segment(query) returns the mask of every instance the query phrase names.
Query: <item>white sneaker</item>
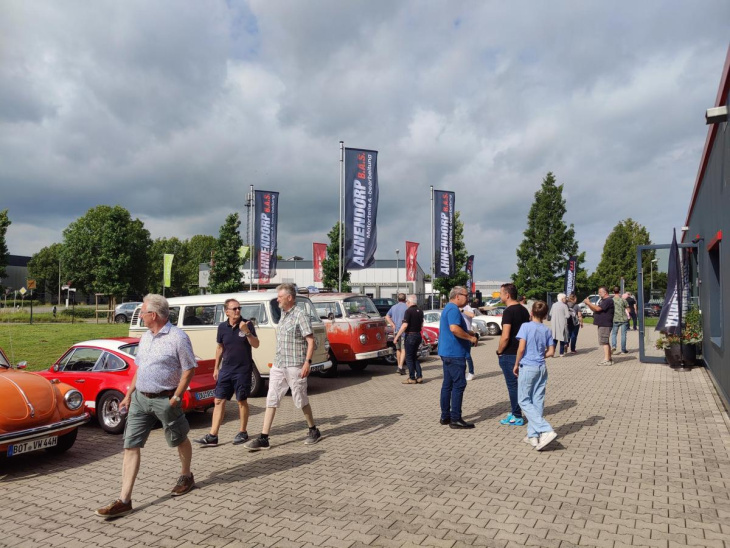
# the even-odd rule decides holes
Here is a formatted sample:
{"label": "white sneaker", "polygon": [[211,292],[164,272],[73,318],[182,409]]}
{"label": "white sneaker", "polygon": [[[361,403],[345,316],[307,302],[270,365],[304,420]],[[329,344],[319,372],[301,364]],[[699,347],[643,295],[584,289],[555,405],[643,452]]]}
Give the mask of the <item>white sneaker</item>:
{"label": "white sneaker", "polygon": [[557,434],[553,431],[548,432],[544,432],[540,434],[538,443],[535,448],[539,451],[543,450],[543,449],[557,438]]}
{"label": "white sneaker", "polygon": [[523,442],[530,444],[533,448],[537,446],[539,441],[539,437],[531,437],[525,436],[525,438],[523,438]]}
{"label": "white sneaker", "polygon": [[466,376],[466,381],[471,381],[474,377],[475,376],[471,373],[467,373]]}

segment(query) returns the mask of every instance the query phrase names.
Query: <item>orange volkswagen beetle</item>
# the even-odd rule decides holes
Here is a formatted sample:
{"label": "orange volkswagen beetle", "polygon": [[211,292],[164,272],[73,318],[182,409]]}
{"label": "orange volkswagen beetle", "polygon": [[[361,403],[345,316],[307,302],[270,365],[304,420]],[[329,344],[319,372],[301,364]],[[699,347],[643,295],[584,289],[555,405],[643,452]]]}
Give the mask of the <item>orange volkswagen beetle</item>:
{"label": "orange volkswagen beetle", "polygon": [[76,439],[79,426],[89,421],[89,415],[84,409],[84,401],[82,393],[67,384],[51,382],[37,374],[18,370],[25,368],[26,364],[22,361],[16,368],[12,368],[6,356],[0,348],[0,456],[13,457],[42,449],[52,453],[61,453],[71,448]]}

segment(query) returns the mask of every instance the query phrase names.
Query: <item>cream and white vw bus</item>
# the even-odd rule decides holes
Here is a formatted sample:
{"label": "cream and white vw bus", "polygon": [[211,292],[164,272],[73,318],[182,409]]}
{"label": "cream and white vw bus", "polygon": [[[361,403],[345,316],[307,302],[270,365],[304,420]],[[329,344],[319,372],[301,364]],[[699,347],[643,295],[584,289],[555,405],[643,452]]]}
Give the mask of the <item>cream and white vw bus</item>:
{"label": "cream and white vw bus", "polygon": [[[276,327],[281,315],[276,291],[257,291],[222,294],[215,294],[168,298],[170,309],[170,322],[185,331],[190,337],[195,355],[200,358],[202,367],[213,367],[217,345],[216,338],[218,324],[227,320],[224,310],[224,303],[228,298],[236,299],[240,304],[242,318],[253,321],[260,343],[259,347],[253,350],[254,367],[252,373],[251,396],[264,394],[264,379],[269,378],[269,371],[273,364],[276,346]],[[324,325],[310,300],[306,296],[297,295],[296,304],[308,314],[311,320],[315,341],[315,350],[312,361],[311,371],[324,371],[332,368],[332,362],[328,360],[329,344]],[[130,324],[129,336],[138,337],[147,330],[139,313],[141,309],[141,305],[134,311]]]}

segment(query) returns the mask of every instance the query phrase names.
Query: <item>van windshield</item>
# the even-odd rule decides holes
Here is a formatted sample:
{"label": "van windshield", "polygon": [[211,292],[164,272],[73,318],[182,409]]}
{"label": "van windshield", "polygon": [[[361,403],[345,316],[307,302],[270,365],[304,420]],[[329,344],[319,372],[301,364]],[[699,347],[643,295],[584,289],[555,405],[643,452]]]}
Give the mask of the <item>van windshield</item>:
{"label": "van windshield", "polygon": [[[309,299],[304,297],[296,296],[296,306],[304,310],[310,318],[310,321],[314,324],[321,324],[322,322],[317,312]],[[273,321],[278,324],[281,317],[281,309],[280,309],[276,298],[270,300],[271,313]]]}
{"label": "van windshield", "polygon": [[359,315],[369,315],[380,317],[380,315],[370,298],[365,296],[359,296],[355,297],[350,297],[343,300],[346,313],[348,317]]}

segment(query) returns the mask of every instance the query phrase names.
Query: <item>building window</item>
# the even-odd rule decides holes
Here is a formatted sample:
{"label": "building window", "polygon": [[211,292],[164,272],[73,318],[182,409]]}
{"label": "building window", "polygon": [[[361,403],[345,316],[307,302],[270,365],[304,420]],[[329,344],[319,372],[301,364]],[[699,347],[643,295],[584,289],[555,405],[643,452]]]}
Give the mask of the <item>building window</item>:
{"label": "building window", "polygon": [[718,347],[722,347],[722,334],[723,294],[720,255],[720,250],[721,242],[717,239],[708,250],[709,262],[710,263],[708,275],[709,279],[709,307],[710,311],[709,324],[711,341]]}

